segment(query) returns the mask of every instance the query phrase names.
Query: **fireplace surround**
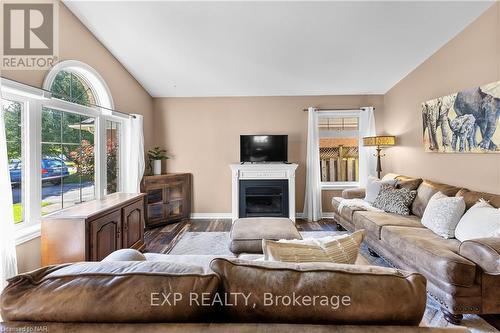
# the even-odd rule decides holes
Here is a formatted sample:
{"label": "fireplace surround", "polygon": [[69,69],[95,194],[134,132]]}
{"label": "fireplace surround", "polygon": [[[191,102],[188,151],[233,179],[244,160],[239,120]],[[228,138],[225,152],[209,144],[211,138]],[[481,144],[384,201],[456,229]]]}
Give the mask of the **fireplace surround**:
{"label": "fireplace surround", "polygon": [[295,222],[295,171],[298,166],[297,164],[277,163],[245,163],[243,164],[231,164],[230,166],[232,173],[232,220],[242,217],[255,217],[259,216],[268,217],[287,217]]}

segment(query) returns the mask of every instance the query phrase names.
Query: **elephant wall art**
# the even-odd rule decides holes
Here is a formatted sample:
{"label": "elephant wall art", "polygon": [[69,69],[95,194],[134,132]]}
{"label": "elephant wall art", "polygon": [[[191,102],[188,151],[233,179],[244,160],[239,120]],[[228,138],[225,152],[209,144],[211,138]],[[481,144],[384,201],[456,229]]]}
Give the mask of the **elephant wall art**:
{"label": "elephant wall art", "polygon": [[441,97],[422,103],[423,137],[425,151],[430,152],[457,153],[500,153],[500,81],[493,83]]}

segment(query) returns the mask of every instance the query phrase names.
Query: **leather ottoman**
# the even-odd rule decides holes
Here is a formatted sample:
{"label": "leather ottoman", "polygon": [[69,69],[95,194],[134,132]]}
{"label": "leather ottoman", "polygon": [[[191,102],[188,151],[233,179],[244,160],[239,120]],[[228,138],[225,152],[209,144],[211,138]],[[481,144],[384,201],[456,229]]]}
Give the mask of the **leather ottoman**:
{"label": "leather ottoman", "polygon": [[232,225],[230,236],[230,243],[229,248],[234,254],[245,253],[263,253],[262,248],[262,239],[274,240],[287,239],[303,239],[295,226],[294,222],[287,218],[259,217],[257,218],[244,218],[236,219]]}

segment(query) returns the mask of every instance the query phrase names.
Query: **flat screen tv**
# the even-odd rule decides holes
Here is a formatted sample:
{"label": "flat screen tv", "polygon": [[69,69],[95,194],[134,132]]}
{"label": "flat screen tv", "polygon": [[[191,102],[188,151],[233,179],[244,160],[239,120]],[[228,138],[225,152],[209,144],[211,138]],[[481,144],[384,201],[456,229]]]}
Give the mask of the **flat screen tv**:
{"label": "flat screen tv", "polygon": [[287,147],[288,135],[240,135],[240,162],[287,162]]}

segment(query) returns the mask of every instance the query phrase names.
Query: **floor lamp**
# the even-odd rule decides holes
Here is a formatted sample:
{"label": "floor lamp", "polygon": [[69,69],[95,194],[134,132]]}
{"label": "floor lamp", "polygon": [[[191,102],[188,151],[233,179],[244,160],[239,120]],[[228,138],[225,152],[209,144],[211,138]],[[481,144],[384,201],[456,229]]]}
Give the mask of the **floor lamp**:
{"label": "floor lamp", "polygon": [[377,169],[376,169],[379,180],[380,178],[382,169],[381,166],[381,157],[386,155],[381,153],[382,149],[381,147],[387,147],[394,146],[396,142],[395,136],[374,136],[372,137],[363,137],[363,145],[369,147],[376,147],[376,152],[375,156],[377,157]]}

